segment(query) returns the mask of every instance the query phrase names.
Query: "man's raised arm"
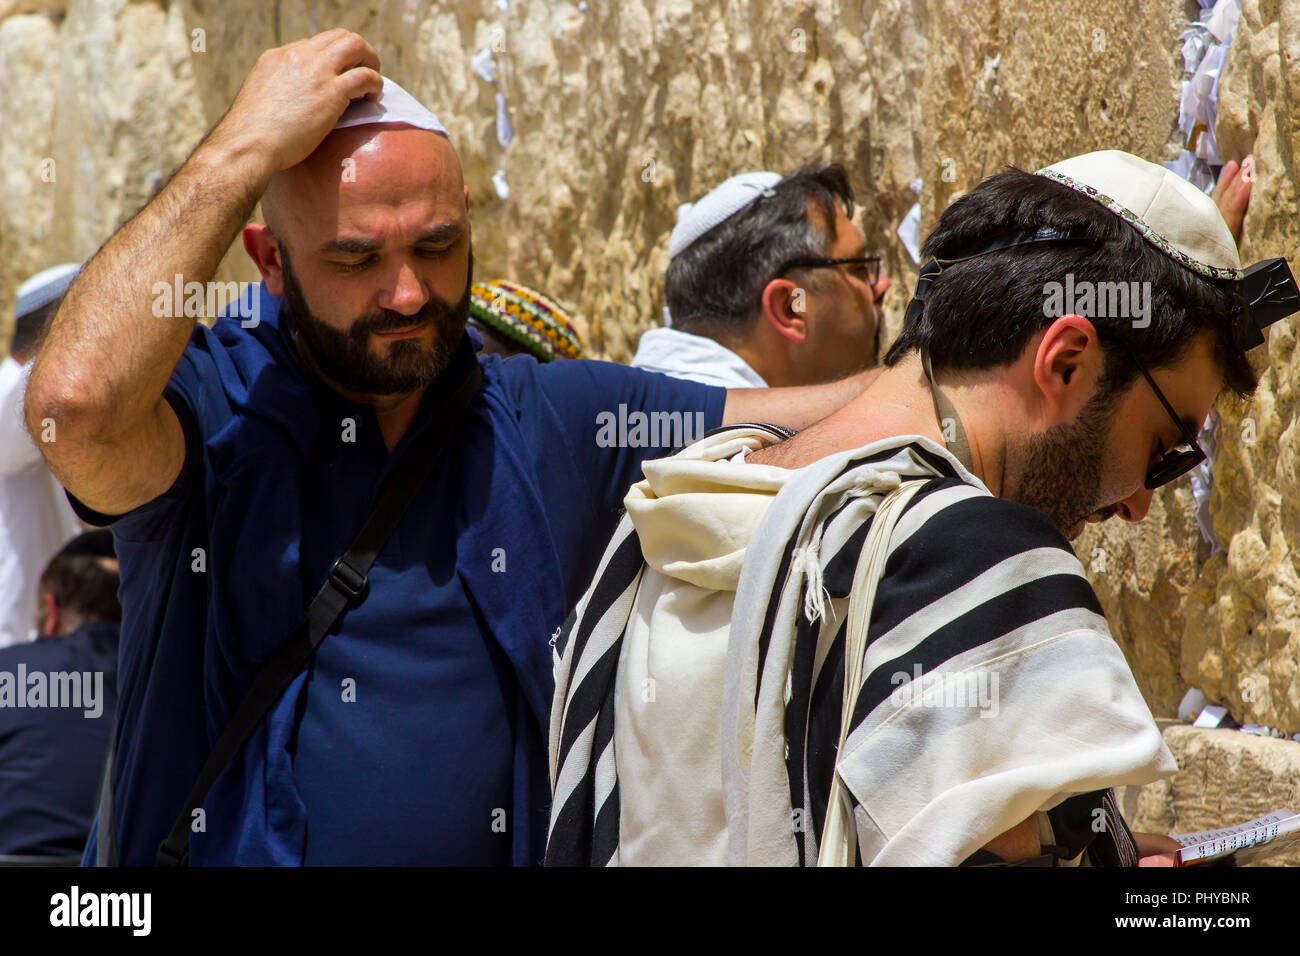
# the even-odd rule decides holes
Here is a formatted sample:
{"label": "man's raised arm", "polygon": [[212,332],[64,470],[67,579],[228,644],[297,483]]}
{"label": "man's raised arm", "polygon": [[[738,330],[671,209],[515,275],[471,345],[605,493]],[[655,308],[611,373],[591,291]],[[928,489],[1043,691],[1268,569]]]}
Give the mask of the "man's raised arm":
{"label": "man's raised arm", "polygon": [[775,424],[798,430],[808,427],[843,407],[863,392],[881,374],[882,368],[872,368],[837,381],[825,384],[761,389],[728,389],[722,423],[726,425],[755,422]]}
{"label": "man's raised arm", "polygon": [[182,318],[159,318],[153,314],[154,284],[180,274],[186,281],[207,282],[274,174],[301,162],[321,143],[353,98],[378,95],[382,87],[377,53],[363,38],[343,30],[333,30],[261,54],[231,107],[166,186],[91,259],[69,291],[52,324],[33,368],[26,397],[26,423],[39,444],[54,473],[85,505],[108,514],[121,514],[157,497],[173,483],[185,461],[184,435],[174,412],[162,394],[194,326]]}

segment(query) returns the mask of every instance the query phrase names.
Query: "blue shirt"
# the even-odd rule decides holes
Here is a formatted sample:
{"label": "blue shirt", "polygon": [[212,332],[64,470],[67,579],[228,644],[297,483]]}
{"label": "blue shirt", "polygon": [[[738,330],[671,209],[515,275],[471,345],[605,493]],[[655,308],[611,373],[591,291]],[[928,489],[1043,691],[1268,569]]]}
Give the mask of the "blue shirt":
{"label": "blue shirt", "polygon": [[[642,462],[720,422],[726,392],[602,362],[480,358],[484,380],[451,445],[375,563],[367,596],[347,612],[204,803],[203,828],[190,837],[194,864],[487,864],[540,862],[547,812],[545,733],[551,690],[549,639],[589,582]],[[349,403],[306,372],[278,315],[279,301],[262,291],[261,325],[246,330],[233,318],[196,331],[165,392],[186,431],[187,459],[170,491],[113,522],[123,580],[124,624],[119,682],[120,724],[115,782],[118,853],[123,864],[150,864],[215,740],[266,656],[301,623],[304,607],[366,519],[378,485],[431,423],[457,381],[430,386],[413,426],[389,455],[370,406]],[[687,432],[635,427],[648,412],[677,413]]]}
{"label": "blue shirt", "polygon": [[[115,713],[118,623],[108,621],[91,622],[62,637],[51,637],[0,649],[0,854],[65,856],[80,853],[87,838]],[[34,697],[40,685],[42,697]],[[65,675],[55,680],[49,675]]]}

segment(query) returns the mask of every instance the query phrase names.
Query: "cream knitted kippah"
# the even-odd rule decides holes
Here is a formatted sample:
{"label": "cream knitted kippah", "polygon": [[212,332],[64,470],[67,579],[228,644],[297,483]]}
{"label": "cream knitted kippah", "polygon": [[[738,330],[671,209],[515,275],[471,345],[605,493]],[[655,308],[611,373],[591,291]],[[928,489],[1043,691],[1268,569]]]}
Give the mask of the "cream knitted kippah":
{"label": "cream knitted kippah", "polygon": [[1121,151],[1107,150],[1076,156],[1039,170],[1037,174],[1061,183],[1091,198],[1128,222],[1161,251],[1184,266],[1204,276],[1219,279],[1242,279],[1242,270],[1236,244],[1215,202],[1186,180],[1167,169]]}

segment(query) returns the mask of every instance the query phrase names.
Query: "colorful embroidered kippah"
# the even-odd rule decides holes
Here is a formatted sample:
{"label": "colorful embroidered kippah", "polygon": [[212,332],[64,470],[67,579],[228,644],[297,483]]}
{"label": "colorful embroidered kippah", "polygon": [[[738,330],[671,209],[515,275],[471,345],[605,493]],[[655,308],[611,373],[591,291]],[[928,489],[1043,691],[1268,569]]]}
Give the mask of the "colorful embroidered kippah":
{"label": "colorful embroidered kippah", "polygon": [[583,342],[569,317],[557,303],[540,292],[504,279],[472,284],[470,308],[472,317],[497,334],[543,362],[548,362],[556,358],[582,358],[585,353]]}

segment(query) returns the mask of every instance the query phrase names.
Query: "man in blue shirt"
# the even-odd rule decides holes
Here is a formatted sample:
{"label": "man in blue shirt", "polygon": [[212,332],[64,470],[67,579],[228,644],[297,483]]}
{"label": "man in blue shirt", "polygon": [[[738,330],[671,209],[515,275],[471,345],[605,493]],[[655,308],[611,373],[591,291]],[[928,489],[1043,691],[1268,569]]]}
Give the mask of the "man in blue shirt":
{"label": "man in blue shirt", "polygon": [[38,639],[0,649],[0,855],[63,857],[80,854],[90,828],[97,788],[116,708],[116,670],[121,608],[117,599],[118,573],[111,534],[105,530],[79,534],[51,559],[40,575],[38,594],[28,596],[29,613],[35,600]]}
{"label": "man in blue shirt", "polygon": [[[442,458],[377,558],[366,593],[348,609],[193,815],[189,857],[195,864],[528,864],[542,861],[547,811],[544,735],[551,694],[549,640],[588,582],[640,463],[724,421],[764,418],[800,428],[860,393],[862,379],[809,389],[726,392],[604,363],[479,359],[465,330],[472,265],[467,194],[455,152],[436,118],[378,72],[378,56],[361,37],[336,29],[262,55],[227,114],[162,191],[98,253],[64,302],[34,368],[26,402],[29,429],[53,421],[57,438],[41,448],[86,519],[113,524],[123,570],[119,721],[113,773],[115,837],[121,863],[150,864],[215,741],[270,653],[302,625],[307,603],[367,518],[377,489],[448,410],[451,398],[479,364],[483,379]],[[203,287],[261,196],[266,224],[243,227],[243,244],[264,280],[210,329],[185,319],[171,288]]]}

